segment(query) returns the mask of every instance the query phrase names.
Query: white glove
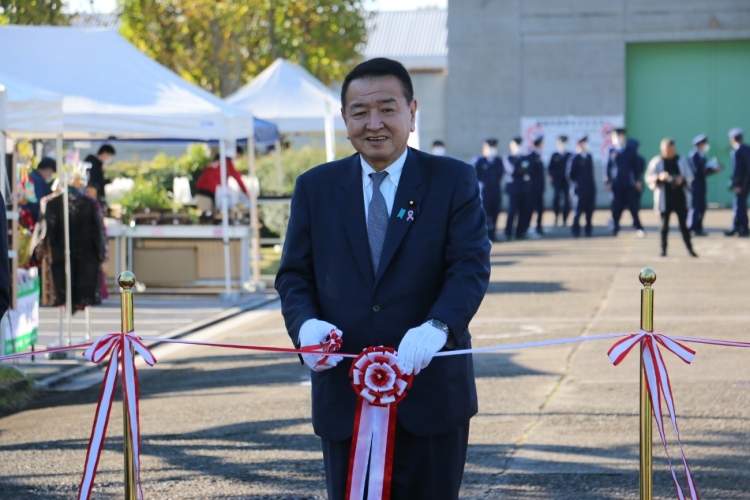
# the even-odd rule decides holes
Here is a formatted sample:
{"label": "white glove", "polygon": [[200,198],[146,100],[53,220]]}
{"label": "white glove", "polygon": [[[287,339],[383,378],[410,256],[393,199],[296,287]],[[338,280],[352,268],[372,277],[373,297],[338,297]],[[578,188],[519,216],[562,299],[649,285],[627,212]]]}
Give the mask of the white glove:
{"label": "white glove", "polygon": [[447,339],[447,332],[432,326],[428,321],[420,326],[407,331],[398,348],[398,364],[399,368],[404,374],[408,375],[412,373],[417,374],[428,365],[436,353],[445,346]]}
{"label": "white glove", "polygon": [[[333,330],[341,337],[343,333],[333,325],[327,322],[314,319],[309,319],[303,323],[298,336],[299,344],[302,347],[314,345],[318,345],[326,340]],[[332,368],[342,361],[343,357],[339,356],[327,355],[327,360],[320,362],[326,355],[310,354],[302,354],[302,359],[307,366],[314,371],[319,372]]]}

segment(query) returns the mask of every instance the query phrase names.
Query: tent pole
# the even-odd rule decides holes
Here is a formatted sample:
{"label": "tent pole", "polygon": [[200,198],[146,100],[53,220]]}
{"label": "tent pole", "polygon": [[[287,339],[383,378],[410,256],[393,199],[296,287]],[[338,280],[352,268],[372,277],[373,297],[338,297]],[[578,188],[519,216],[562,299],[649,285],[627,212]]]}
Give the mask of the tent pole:
{"label": "tent pole", "polygon": [[219,141],[220,155],[220,169],[222,196],[220,197],[222,214],[222,229],[224,253],[225,281],[225,299],[231,299],[231,266],[230,257],[229,234],[229,226],[228,222],[229,214],[228,208],[229,198],[227,191],[227,173],[226,144],[223,139]]}
{"label": "tent pole", "polygon": [[62,134],[58,134],[56,141],[56,159],[58,175],[62,176],[63,202],[64,247],[65,284],[66,298],[65,303],[65,307],[67,334],[67,344],[72,345],[72,278],[70,250],[71,246],[70,233],[68,179],[66,174],[63,170],[63,157]]}
{"label": "tent pole", "polygon": [[326,99],[325,106],[326,112],[324,118],[325,147],[326,149],[326,161],[329,162],[334,161],[335,157],[335,136],[333,116],[330,109],[330,105]]}
{"label": "tent pole", "polygon": [[6,136],[4,132],[0,130],[0,166],[1,170],[0,181],[0,193],[5,200],[7,205],[6,184],[7,173],[6,164]]}
{"label": "tent pole", "polygon": [[[253,285],[257,288],[260,283],[260,268],[259,266],[260,256],[258,198],[259,192],[255,191],[255,183],[257,179],[254,136],[248,138],[247,146],[248,148],[249,173],[252,184],[250,192],[250,203],[253,253],[252,268],[252,277]],[[258,181],[258,191],[260,186]]]}
{"label": "tent pole", "polygon": [[280,190],[283,189],[283,174],[282,170],[281,147],[281,142],[279,138],[275,142],[275,149],[277,157],[276,156],[277,170],[277,177],[278,187]]}

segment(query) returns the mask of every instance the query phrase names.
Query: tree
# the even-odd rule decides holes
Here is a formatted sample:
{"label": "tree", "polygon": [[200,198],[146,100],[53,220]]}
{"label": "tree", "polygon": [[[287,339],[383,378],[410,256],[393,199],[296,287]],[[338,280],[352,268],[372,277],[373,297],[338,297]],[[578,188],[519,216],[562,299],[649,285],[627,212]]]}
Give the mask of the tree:
{"label": "tree", "polygon": [[63,12],[64,0],[0,0],[0,25],[5,24],[38,25],[64,25],[68,24],[68,16]]}
{"label": "tree", "polygon": [[364,0],[121,0],[121,33],[142,51],[190,81],[223,97],[233,92],[281,56],[302,65],[325,83],[341,79],[358,59],[357,49],[365,42],[366,34]]}

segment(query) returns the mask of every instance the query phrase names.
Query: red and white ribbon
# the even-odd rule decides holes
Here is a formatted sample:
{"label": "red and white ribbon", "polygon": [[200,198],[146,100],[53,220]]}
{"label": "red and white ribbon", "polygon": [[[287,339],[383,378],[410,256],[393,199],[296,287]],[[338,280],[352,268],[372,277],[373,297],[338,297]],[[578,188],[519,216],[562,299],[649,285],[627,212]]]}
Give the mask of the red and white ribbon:
{"label": "red and white ribbon", "polygon": [[358,395],[349,468],[346,499],[351,500],[364,498],[365,486],[367,482],[367,500],[390,500],[397,407],[398,403],[406,396],[406,391],[411,385],[413,376],[402,374],[397,365],[397,355],[394,349],[386,347],[369,347],[353,362],[350,372],[353,388]]}
{"label": "red and white ribbon", "polygon": [[108,362],[87,450],[84,472],[79,489],[78,500],[86,500],[90,498],[104,442],[118,377],[118,367],[123,371],[123,395],[129,419],[129,431],[133,455],[134,473],[137,484],[137,498],[141,500],[143,496],[140,484],[140,457],[139,390],[137,374],[134,361],[133,351],[139,353],[148,365],[153,366],[157,361],[151,352],[133,332],[108,334],[100,338],[85,351],[84,356],[94,363],[100,363],[110,355]]}
{"label": "red and white ribbon", "polygon": [[616,367],[636,345],[642,344],[642,366],[645,376],[647,389],[653,413],[669,465],[678,499],[685,500],[685,495],[676,475],[667,447],[662,410],[662,397],[666,404],[668,412],[678,442],[687,480],[688,490],[691,500],[699,500],[699,493],[684,452],[677,423],[675,405],[670,381],[660,349],[660,345],[688,364],[694,359],[695,351],[664,335],[642,330],[638,333],[617,341],[609,351],[608,356]]}

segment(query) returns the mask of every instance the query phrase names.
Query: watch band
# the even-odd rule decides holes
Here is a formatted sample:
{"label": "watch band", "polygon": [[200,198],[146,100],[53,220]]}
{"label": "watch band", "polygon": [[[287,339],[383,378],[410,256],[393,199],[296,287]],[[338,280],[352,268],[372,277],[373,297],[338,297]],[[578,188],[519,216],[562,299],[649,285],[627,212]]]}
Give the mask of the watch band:
{"label": "watch band", "polygon": [[451,333],[450,328],[448,324],[440,320],[435,318],[428,319],[429,324],[434,327],[445,332],[447,336],[445,347],[446,349],[451,350],[456,348],[456,341],[455,337]]}

